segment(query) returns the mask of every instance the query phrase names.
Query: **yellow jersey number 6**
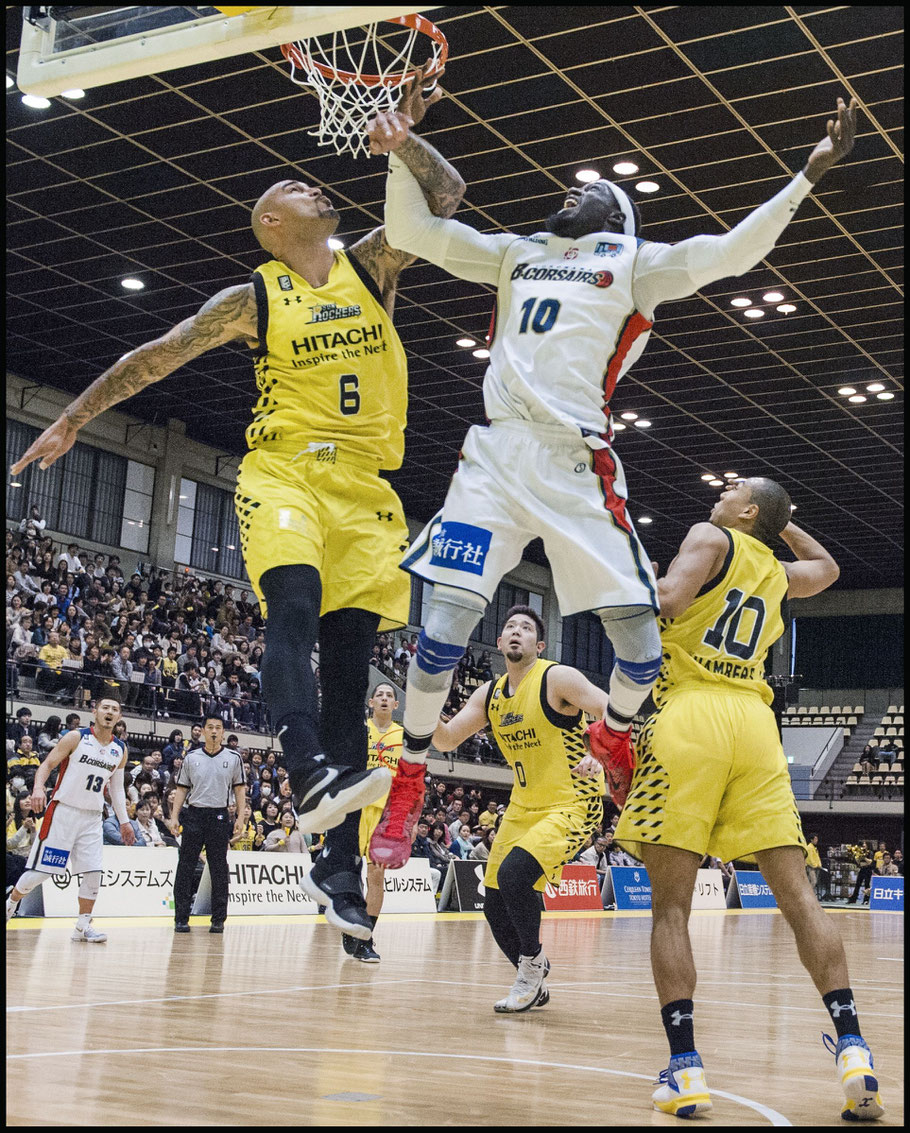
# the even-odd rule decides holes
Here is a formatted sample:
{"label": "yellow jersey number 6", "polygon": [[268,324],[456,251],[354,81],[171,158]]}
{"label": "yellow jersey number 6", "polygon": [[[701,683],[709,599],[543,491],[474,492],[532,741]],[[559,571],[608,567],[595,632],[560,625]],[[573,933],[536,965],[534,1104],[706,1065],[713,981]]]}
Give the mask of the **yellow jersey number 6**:
{"label": "yellow jersey number 6", "polygon": [[356,374],[346,374],[339,377],[339,410],[344,415],[355,415],[360,411],[361,401],[359,390],[359,380]]}

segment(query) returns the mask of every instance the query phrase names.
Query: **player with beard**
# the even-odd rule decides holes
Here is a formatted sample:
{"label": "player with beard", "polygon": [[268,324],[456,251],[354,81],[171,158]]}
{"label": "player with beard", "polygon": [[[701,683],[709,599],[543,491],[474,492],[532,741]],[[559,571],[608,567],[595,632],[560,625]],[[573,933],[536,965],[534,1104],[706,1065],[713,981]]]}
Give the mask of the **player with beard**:
{"label": "player with beard", "polygon": [[600,719],[607,707],[607,695],[574,668],[543,659],[544,625],[538,614],[528,606],[511,607],[497,645],[506,661],[506,675],[480,686],[452,721],[439,723],[432,739],[438,750],[449,751],[487,725],[516,775],[510,801],[492,845],[484,877],[484,913],[497,944],[518,972],[509,994],[493,1006],[498,1013],[522,1012],[550,1001],[545,979],[550,967],[540,941],[541,893],[547,882],[558,884],[564,867],[602,822],[605,785],[600,763],[584,749],[585,713]]}
{"label": "player with beard", "polygon": [[[224,289],[171,331],[125,355],[64,410],[15,465],[19,471],[36,459],[44,470],[73,446],[79,430],[93,418],[218,345],[240,340],[252,349],[259,395],[246,436],[248,451],[239,468],[235,499],[244,563],[269,625],[261,676],[272,725],[281,740],[302,833],[328,831],[324,851],[300,885],[323,906],[330,924],[365,941],[372,935],[360,881],[359,809],[387,792],[392,777],[385,767],[367,770],[367,739],[363,713],[371,651],[377,630],[407,623],[410,584],[397,565],[409,537],[400,501],[380,472],[402,464],[407,403],[407,357],[391,320],[399,274],[414,258],[389,247],[380,226],[341,252],[328,245],[341,220],[334,201],[317,186],[286,178],[266,190],[252,209],[252,232],[271,258],[254,271],[252,281]],[[456,210],[465,189],[460,177],[430,146],[413,140],[407,159],[432,214],[449,216]],[[422,97],[423,68],[419,68],[398,105],[416,122],[439,94]],[[317,635],[320,642],[321,714],[310,657]]]}
{"label": "player with beard", "polygon": [[369,129],[373,151],[391,153],[385,220],[389,242],[462,278],[497,287],[497,300],[484,385],[487,425],[470,428],[442,510],[417,539],[402,566],[433,584],[415,661],[409,668],[404,719],[404,752],[386,810],[371,843],[371,858],[394,868],[409,855],[412,827],[420,813],[426,756],[455,666],[502,577],[517,564],[531,539],[542,537],[563,617],[588,610],[598,614],[615,653],[605,717],[591,725],[591,749],[605,764],[614,801],[622,807],[635,761],[629,736],[631,723],[654,684],[661,661],[656,580],[628,513],[626,482],[614,447],[609,403],[617,382],[643,352],[659,304],[692,295],[706,284],[753,269],[771,250],[801,202],[828,169],[852,150],[857,106],[839,99],[837,114],[802,170],[784,189],[721,236],[695,236],[673,246],[641,239],[636,208],[620,187],[603,179],[567,193],[563,208],[548,219],[545,230],[529,236],[479,232],[456,221],[431,217],[408,165],[414,140],[402,115],[380,114]]}

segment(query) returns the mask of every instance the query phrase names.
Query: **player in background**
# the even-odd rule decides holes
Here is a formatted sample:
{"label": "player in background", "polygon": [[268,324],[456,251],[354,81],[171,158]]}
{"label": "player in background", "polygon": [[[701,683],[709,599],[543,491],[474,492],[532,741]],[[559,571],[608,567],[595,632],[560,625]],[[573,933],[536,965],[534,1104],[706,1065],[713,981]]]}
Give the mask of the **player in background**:
{"label": "player in background", "polygon": [[[41,763],[36,773],[30,801],[33,813],[44,816],[23,873],[7,900],[6,911],[7,921],[13,916],[22,898],[52,876],[66,873],[83,875],[78,894],[79,916],[70,939],[77,942],[100,943],[107,941],[107,935],[91,926],[92,911],[100,889],[103,866],[102,815],[105,787],[110,782],[110,799],[119,822],[123,845],[132,846],[136,835],[128,817],[124,783],[124,770],[128,754],[125,743],[113,736],[113,729],[121,717],[121,707],[118,698],[105,696],[96,703],[92,726],[68,732]],[[56,767],[59,771],[50,802],[46,800],[46,782]]]}
{"label": "player in background", "polygon": [[[821,545],[790,521],[791,501],[782,486],[765,478],[752,478],[730,485],[713,507],[709,521],[693,525],[658,588],[661,612],[663,663],[654,691],[656,709],[639,736],[639,761],[614,839],[644,861],[652,886],[651,963],[672,1057],[653,1098],[656,1109],[687,1118],[712,1108],[701,1060],[695,1048],[693,995],[697,979],[687,926],[698,867],[706,853],[724,860],[755,859],[796,939],[799,954],[830,1015],[838,1040],[825,1039],[835,1056],[846,1100],[842,1116],[849,1120],[870,1120],[884,1113],[869,1049],[862,1038],[842,941],[830,917],[822,909],[805,872],[806,845],[764,673],[765,657],[785,628],[782,605],[786,598],[806,598],[826,590],[840,574],[836,563]],[[798,561],[779,562],[769,544],[780,535]]]}
{"label": "player in background", "polygon": [[497,303],[483,394],[489,425],[470,428],[442,510],[420,535],[401,565],[433,585],[415,661],[409,668],[404,715],[404,752],[385,815],[372,840],[372,858],[395,868],[408,859],[412,826],[420,812],[425,759],[456,663],[504,574],[518,563],[525,546],[537,535],[544,540],[562,616],[588,610],[598,613],[616,655],[605,716],[591,725],[591,751],[603,761],[615,802],[621,807],[634,765],[630,724],[652,688],[661,660],[655,579],[626,509],[627,491],[622,468],[613,448],[609,403],[617,382],[643,351],[659,304],[688,296],[715,280],[743,274],[768,255],[800,203],[828,169],[854,147],[856,104],[838,100],[837,116],[803,168],[784,189],[722,236],[696,236],[671,246],[641,239],[636,208],[620,187],[604,179],[567,192],[563,206],[537,235],[482,234],[456,221],[431,216],[408,166],[415,141],[402,114],[380,114],[369,130],[375,152],[390,152],[385,219],[389,243],[434,263],[458,277],[497,287]]}
{"label": "player in background", "polygon": [[550,1001],[545,979],[550,967],[540,942],[541,893],[547,882],[558,884],[563,869],[602,822],[605,783],[599,762],[585,751],[585,712],[600,720],[607,706],[607,693],[593,685],[577,669],[541,658],[545,646],[543,621],[531,607],[517,605],[509,610],[497,645],[506,661],[506,675],[479,687],[451,721],[438,723],[432,739],[438,750],[449,751],[487,725],[515,774],[510,800],[492,846],[484,878],[484,913],[496,942],[518,973],[509,994],[493,1006],[497,1013],[523,1012]]}
{"label": "player in background", "polygon": [[[371,713],[367,723],[368,739],[368,755],[367,768],[386,767],[392,776],[396,775],[402,747],[402,726],[393,721],[392,714],[399,706],[395,687],[387,681],[381,681],[376,685],[368,702]],[[366,911],[374,929],[380,914],[384,897],[384,868],[367,860]],[[382,815],[388,793],[362,809],[360,819],[360,851],[362,856],[367,856],[371,836]],[[375,948],[372,936],[367,942],[346,934],[342,936],[345,953],[365,963],[378,963],[381,958]]]}
{"label": "player in background", "polygon": [[[280,737],[302,833],[328,830],[324,850],[301,884],[312,898],[327,907],[330,923],[366,941],[372,933],[362,891],[358,840],[360,807],[387,792],[391,777],[385,768],[368,771],[363,705],[368,689],[369,659],[378,628],[407,624],[410,586],[397,564],[409,538],[401,503],[381,471],[402,465],[407,405],[407,356],[391,320],[399,274],[414,258],[389,247],[380,226],[342,252],[328,246],[341,218],[335,204],[319,187],[288,178],[269,188],[252,209],[253,235],[272,258],[256,269],[252,281],[224,289],[192,316],[157,339],[126,354],[70,404],[15,465],[16,472],[38,459],[43,470],[68,451],[87,422],[216,346],[240,340],[252,349],[260,396],[245,437],[249,448],[238,473],[235,503],[246,570],[267,619],[267,642],[262,664],[262,685],[273,728]],[[451,215],[465,191],[461,178],[432,148],[421,142],[410,149],[411,167],[433,214]],[[417,120],[440,94],[421,95],[424,68],[419,68],[400,103]],[[310,659],[316,637],[320,639],[321,714]]]}

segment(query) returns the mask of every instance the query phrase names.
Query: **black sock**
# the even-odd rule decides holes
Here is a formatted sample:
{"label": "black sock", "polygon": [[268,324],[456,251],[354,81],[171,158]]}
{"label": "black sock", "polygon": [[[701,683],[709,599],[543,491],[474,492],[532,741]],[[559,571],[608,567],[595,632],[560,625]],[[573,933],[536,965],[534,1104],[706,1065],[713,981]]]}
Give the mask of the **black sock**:
{"label": "black sock", "polygon": [[683,999],[672,1002],[661,1008],[662,1019],[670,1047],[671,1057],[695,1051],[694,1034],[694,1008],[692,999]]}
{"label": "black sock", "polygon": [[375,915],[368,915],[371,922],[371,925],[374,929],[379,918],[379,914]]}
{"label": "black sock", "polygon": [[483,911],[495,941],[512,965],[517,968],[520,955],[520,946],[518,938],[498,888],[486,887],[484,899]]}
{"label": "black sock", "polygon": [[832,991],[826,994],[822,998],[834,1024],[838,1038],[848,1035],[860,1035],[857,1011],[855,1005],[852,989],[846,988]]}

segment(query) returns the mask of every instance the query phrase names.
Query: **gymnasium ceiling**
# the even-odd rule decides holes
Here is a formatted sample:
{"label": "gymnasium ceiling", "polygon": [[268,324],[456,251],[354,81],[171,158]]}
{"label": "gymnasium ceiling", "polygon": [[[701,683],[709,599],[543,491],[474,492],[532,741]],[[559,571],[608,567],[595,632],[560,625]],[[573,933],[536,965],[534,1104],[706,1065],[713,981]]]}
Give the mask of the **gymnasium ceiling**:
{"label": "gymnasium ceiling", "polygon": [[[902,12],[899,7],[624,6],[445,7],[430,14],[449,37],[448,97],[431,110],[421,132],[462,172],[468,188],[458,218],[484,231],[538,231],[583,166],[620,181],[640,205],[646,237],[671,243],[698,233],[722,233],[783,187],[821,137],[838,95],[856,94],[861,106],[855,150],[804,203],[768,259],[739,280],[724,280],[660,309],[648,349],[613,396],[614,414],[633,410],[653,423],[648,430],[628,426],[616,441],[630,487],[633,518],[653,517],[638,529],[651,556],[666,566],[690,524],[706,517],[717,491],[700,480],[704,472],[770,476],[784,483],[798,507],[795,518],[832,551],[843,569],[839,587],[902,586]],[[264,256],[248,229],[249,207],[270,183],[292,176],[324,187],[343,214],[338,233],[348,244],[382,221],[385,163],[326,154],[305,131],[316,122],[316,100],[289,83],[277,49],[90,90],[78,102],[56,97],[46,111],[26,108],[15,88],[7,90],[8,360],[13,373],[77,394],[120,355],[189,315],[218,289],[243,281]],[[451,279],[433,266],[417,265],[403,275],[395,318],[410,359],[411,402],[406,463],[392,478],[410,517],[426,521],[441,505],[466,428],[483,420],[481,387],[485,364],[454,342],[465,334],[483,344],[494,298],[489,288]],[[127,411],[148,420],[183,419],[191,437],[239,455],[255,390],[246,350],[219,348],[126,403]],[[15,76],[20,8],[7,9],[7,73]],[[752,321],[729,303],[743,295],[767,313]],[[778,290],[797,310],[785,317],[761,296]],[[610,172],[616,159],[633,159],[640,172],[624,178]],[[127,273],[145,280],[145,291],[127,294],[118,282]],[[836,391],[847,384],[869,399],[854,406]],[[886,402],[864,388],[876,381],[898,396]],[[643,178],[660,184],[651,196],[633,189]]]}

